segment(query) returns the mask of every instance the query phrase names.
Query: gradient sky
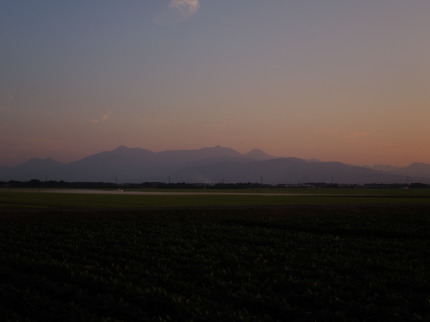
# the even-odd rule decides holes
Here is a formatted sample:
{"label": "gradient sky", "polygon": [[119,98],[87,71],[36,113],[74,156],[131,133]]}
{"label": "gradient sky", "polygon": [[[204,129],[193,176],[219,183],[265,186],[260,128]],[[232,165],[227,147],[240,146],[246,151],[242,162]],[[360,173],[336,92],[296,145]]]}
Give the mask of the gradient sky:
{"label": "gradient sky", "polygon": [[170,149],[193,149],[216,145],[228,146],[242,152],[259,147],[271,155],[300,157],[359,164],[382,164],[405,165],[414,161],[430,162],[430,1],[423,0],[90,0],[59,1],[55,0],[1,0],[0,5],[0,165],[15,166],[33,157],[48,158],[68,162],[122,145],[160,151]]}

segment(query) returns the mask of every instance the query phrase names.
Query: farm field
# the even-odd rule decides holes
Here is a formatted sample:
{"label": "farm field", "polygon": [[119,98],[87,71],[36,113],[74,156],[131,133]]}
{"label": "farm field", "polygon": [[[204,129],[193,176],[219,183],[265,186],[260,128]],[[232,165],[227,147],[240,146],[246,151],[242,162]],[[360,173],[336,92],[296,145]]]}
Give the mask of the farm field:
{"label": "farm field", "polygon": [[403,204],[430,204],[430,189],[425,189],[408,190],[392,189],[277,189],[216,190],[212,191],[203,189],[194,191],[174,190],[123,191],[115,190],[78,190],[60,189],[56,190],[18,189],[0,189],[0,207],[7,207],[78,208],[86,207],[95,208],[99,207],[112,208],[166,207],[249,206],[316,205],[338,205]]}
{"label": "farm field", "polygon": [[7,321],[197,321],[201,320],[218,321],[422,321],[430,319],[430,208],[425,191],[404,191],[349,195],[285,195],[281,196],[251,195],[174,195],[78,194],[20,191],[0,191],[0,315]]}

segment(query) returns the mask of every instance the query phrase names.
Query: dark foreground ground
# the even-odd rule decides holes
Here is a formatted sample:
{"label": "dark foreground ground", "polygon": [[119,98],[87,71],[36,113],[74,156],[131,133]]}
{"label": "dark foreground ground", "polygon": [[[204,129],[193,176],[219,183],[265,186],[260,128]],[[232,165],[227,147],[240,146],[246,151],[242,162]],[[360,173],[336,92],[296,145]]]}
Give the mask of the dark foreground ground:
{"label": "dark foreground ground", "polygon": [[430,207],[424,206],[356,206],[334,207],[319,207],[120,210],[14,210],[0,209],[0,315],[4,321],[140,321],[144,320],[201,321],[417,321],[430,321]]}

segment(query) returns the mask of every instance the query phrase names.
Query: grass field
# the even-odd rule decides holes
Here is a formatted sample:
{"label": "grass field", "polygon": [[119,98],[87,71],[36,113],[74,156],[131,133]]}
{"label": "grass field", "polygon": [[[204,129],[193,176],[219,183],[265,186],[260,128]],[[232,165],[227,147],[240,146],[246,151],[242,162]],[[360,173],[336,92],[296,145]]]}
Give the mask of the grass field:
{"label": "grass field", "polygon": [[430,321],[430,209],[427,191],[355,191],[349,194],[334,193],[279,196],[245,195],[172,195],[76,194],[2,190],[0,196],[0,314],[4,321],[307,321]]}
{"label": "grass field", "polygon": [[193,191],[145,191],[151,194],[140,194],[134,191],[127,192],[109,191],[78,191],[70,194],[68,190],[53,192],[46,190],[14,189],[2,189],[0,193],[0,207],[60,207],[64,208],[71,207],[100,207],[113,208],[160,207],[171,207],[198,206],[202,207],[215,206],[269,206],[292,205],[357,205],[380,204],[430,204],[430,190],[370,189],[303,189],[299,190],[277,189],[222,190],[218,191],[197,190]]}

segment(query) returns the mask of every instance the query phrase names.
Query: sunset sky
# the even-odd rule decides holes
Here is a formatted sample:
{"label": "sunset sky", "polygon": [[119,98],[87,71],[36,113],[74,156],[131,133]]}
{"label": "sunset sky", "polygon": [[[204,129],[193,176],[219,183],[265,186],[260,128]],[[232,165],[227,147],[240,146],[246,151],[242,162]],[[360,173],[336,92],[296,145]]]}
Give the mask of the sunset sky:
{"label": "sunset sky", "polygon": [[272,155],[338,161],[360,165],[381,164],[406,165],[415,161],[430,162],[430,0],[112,0],[1,0],[0,8],[0,166],[16,166],[32,157],[51,158],[63,162],[71,162],[93,153],[114,149],[120,145],[160,151],[171,149],[194,149],[217,145],[227,146],[244,153],[257,147]]}

